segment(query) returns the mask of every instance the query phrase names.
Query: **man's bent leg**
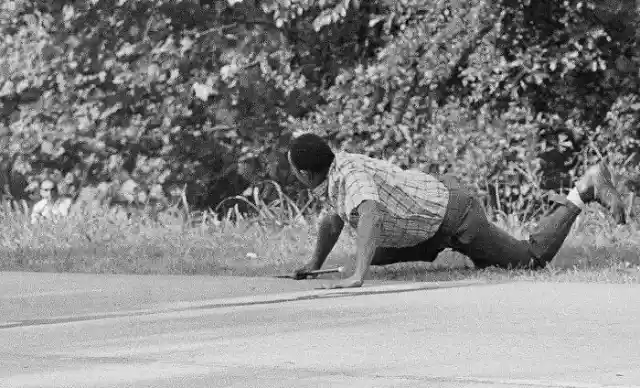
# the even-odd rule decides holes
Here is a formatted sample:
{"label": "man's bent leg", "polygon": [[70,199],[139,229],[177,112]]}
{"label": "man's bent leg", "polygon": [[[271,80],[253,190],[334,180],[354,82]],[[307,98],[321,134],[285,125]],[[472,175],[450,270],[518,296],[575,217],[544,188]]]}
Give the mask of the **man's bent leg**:
{"label": "man's bent leg", "polygon": [[478,201],[474,200],[470,210],[464,219],[458,231],[454,233],[453,248],[466,255],[479,267],[491,266],[540,268],[545,266],[553,259],[565,240],[575,220],[580,213],[584,204],[595,201],[609,208],[617,223],[625,223],[624,213],[620,197],[611,180],[611,174],[604,164],[600,164],[589,168],[583,177],[576,183],[576,187],[572,189],[567,198],[559,200],[557,205],[551,214],[541,220],[538,226],[527,241],[518,240],[492,223],[488,221]]}
{"label": "man's bent leg", "polygon": [[489,221],[479,203],[476,200],[474,205],[465,220],[461,233],[454,238],[454,249],[468,256],[477,268],[493,266],[504,268],[541,268],[545,266],[553,259],[565,240],[575,220],[581,211],[579,207],[568,201],[559,204],[551,214],[541,220],[538,226],[528,240],[519,240]]}
{"label": "man's bent leg", "polygon": [[377,248],[372,261],[370,265],[381,266],[404,262],[431,262],[435,261],[437,256],[446,248],[440,244],[436,243],[435,239],[431,239],[414,246],[401,248],[383,247]]}

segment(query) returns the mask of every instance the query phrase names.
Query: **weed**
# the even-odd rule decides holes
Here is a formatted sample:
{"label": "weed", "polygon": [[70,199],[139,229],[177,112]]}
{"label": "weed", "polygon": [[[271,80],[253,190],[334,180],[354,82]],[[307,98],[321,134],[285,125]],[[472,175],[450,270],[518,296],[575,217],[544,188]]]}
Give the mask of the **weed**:
{"label": "weed", "polygon": [[[247,195],[231,198],[226,201],[243,201],[253,210],[252,214],[241,214],[238,206],[231,206],[224,217],[217,216],[213,211],[194,213],[188,209],[188,204],[177,205],[160,213],[156,221],[143,214],[132,217],[117,209],[97,208],[83,211],[75,210],[66,220],[31,225],[26,210],[7,206],[0,211],[0,270],[52,271],[97,273],[174,274],[195,274],[265,276],[292,270],[309,259],[315,240],[316,213],[309,211],[311,203],[297,204],[278,188],[279,198],[271,203],[263,202],[257,189]],[[639,264],[640,235],[637,222],[617,227],[598,206],[590,206],[577,220],[565,244],[549,268],[539,271],[474,270],[468,258],[447,250],[433,263],[411,263],[372,268],[368,278],[408,280],[446,280],[481,277],[487,279],[513,278],[539,280],[636,282],[638,278],[633,271]],[[499,225],[520,238],[525,238],[536,220],[523,213],[509,215],[488,209],[488,215]],[[326,265],[349,265],[356,250],[348,230],[340,239]]]}

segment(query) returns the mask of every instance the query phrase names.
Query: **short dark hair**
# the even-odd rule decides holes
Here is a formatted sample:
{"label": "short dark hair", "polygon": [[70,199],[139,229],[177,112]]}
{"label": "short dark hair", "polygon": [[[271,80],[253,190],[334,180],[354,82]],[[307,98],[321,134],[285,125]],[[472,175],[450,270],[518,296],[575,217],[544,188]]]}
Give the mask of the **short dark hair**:
{"label": "short dark hair", "polygon": [[292,162],[297,169],[303,171],[309,171],[317,173],[327,170],[333,162],[335,157],[334,153],[326,141],[319,136],[314,134],[303,134],[293,139],[290,144],[289,149]]}

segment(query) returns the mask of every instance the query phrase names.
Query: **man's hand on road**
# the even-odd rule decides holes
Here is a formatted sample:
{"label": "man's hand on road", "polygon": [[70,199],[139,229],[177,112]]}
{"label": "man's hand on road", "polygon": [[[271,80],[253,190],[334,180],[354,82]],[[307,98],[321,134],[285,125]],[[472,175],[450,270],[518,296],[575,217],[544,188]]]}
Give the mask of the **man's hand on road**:
{"label": "man's hand on road", "polygon": [[301,280],[309,278],[312,278],[314,279],[318,276],[313,274],[308,274],[309,270],[310,271],[321,269],[314,263],[307,263],[307,264],[300,268],[294,271],[293,276],[294,280]]}
{"label": "man's hand on road", "polygon": [[339,282],[332,284],[324,285],[319,288],[326,289],[335,289],[350,288],[354,288],[361,287],[363,284],[363,280],[357,277],[350,277]]}

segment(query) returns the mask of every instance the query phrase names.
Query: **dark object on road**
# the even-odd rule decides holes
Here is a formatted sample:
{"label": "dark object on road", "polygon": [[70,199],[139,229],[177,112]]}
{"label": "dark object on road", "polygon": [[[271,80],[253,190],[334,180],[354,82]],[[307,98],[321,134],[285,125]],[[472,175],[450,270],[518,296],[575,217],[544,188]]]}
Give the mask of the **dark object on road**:
{"label": "dark object on road", "polygon": [[[313,276],[330,273],[339,273],[343,272],[344,268],[342,267],[335,267],[337,268],[332,268],[316,270],[313,270],[306,272],[298,274],[306,277],[307,276]],[[277,278],[283,278],[296,279],[296,278],[295,274],[289,274],[285,275],[278,275],[274,276]]]}

